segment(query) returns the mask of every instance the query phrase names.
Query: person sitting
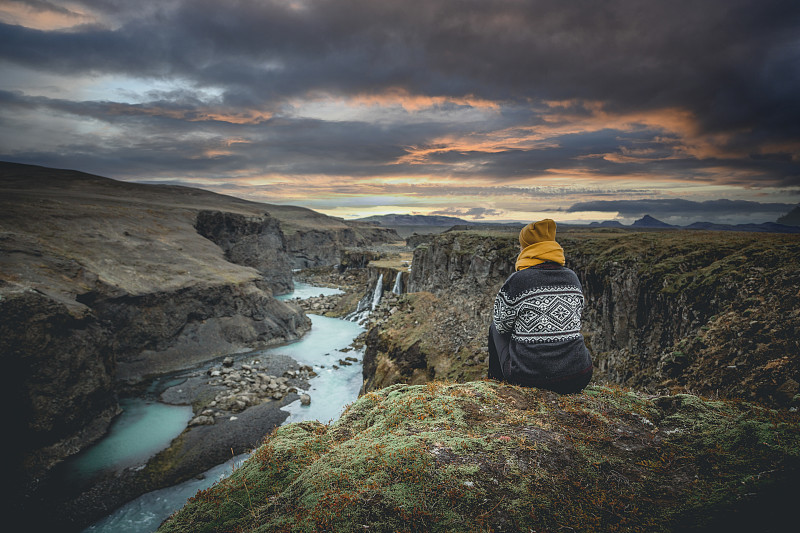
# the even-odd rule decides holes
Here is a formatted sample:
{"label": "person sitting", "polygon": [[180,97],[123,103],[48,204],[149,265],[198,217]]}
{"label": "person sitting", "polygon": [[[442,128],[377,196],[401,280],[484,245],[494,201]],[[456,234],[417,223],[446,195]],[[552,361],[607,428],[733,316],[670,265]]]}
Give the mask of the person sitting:
{"label": "person sitting", "polygon": [[581,284],[576,274],[566,266],[563,248],[555,241],[556,223],[550,218],[526,225],[521,231],[519,237],[521,251],[516,261],[516,271],[510,275],[496,296],[488,338],[489,356],[488,377],[514,384],[547,389],[563,394],[580,392],[589,382],[593,374],[592,360],[581,333],[581,317],[584,301]]}

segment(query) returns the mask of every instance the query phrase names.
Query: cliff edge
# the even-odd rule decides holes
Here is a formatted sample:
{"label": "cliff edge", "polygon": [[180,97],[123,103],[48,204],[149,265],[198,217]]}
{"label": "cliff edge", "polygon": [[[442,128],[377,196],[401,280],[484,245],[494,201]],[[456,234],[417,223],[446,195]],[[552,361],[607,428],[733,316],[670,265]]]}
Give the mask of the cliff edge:
{"label": "cliff edge", "polygon": [[187,505],[162,524],[159,532],[276,531],[577,531],[775,531],[792,512],[789,487],[800,466],[800,433],[797,416],[746,404],[705,401],[693,395],[649,396],[618,388],[591,386],[584,394],[561,396],[545,391],[483,381],[460,384],[397,385],[364,395],[330,426],[314,422],[295,423],[277,429],[233,475],[192,497]]}

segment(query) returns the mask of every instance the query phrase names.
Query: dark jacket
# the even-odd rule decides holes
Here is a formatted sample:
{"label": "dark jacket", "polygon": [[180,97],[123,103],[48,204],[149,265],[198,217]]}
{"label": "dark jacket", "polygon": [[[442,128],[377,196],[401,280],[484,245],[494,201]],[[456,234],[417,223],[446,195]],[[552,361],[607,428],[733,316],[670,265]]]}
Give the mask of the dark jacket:
{"label": "dark jacket", "polygon": [[493,327],[497,354],[504,379],[512,383],[531,386],[541,386],[586,375],[591,376],[592,362],[581,332],[581,317],[584,301],[581,285],[575,273],[568,268],[548,262],[515,272],[507,280],[496,297],[494,308]]}

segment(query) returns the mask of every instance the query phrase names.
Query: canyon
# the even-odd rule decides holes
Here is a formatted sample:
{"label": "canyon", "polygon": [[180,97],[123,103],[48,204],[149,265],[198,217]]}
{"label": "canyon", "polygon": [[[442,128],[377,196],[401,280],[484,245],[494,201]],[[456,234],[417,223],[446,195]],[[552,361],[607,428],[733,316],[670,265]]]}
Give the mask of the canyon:
{"label": "canyon", "polygon": [[[614,230],[568,231],[558,234],[570,266],[578,273],[586,296],[583,333],[596,365],[595,378],[582,394],[565,395],[486,380],[486,333],[496,292],[511,272],[518,248],[516,233],[483,231],[446,231],[434,237],[416,237],[411,265],[396,253],[351,256],[339,269],[314,268],[300,274],[309,282],[360,287],[349,295],[316,298],[303,304],[315,312],[339,316],[355,303],[374,302],[366,324],[362,395],[339,419],[328,424],[305,422],[278,428],[231,477],[196,495],[158,531],[303,531],[368,529],[372,531],[679,531],[712,532],[781,531],[792,518],[792,496],[800,468],[800,417],[798,411],[799,241],[789,236]],[[401,295],[389,291],[397,285],[408,288]]]}
{"label": "canyon", "polygon": [[[311,327],[306,313],[350,318],[365,325],[362,396],[337,423],[293,423],[272,433],[230,480],[200,493],[161,529],[165,531],[319,529],[367,524],[375,530],[449,530],[457,524],[500,531],[567,527],[579,530],[712,530],[722,524],[733,531],[762,526],[755,517],[767,509],[774,517],[800,466],[800,338],[800,240],[797,235],[617,228],[565,228],[556,236],[584,290],[583,334],[594,361],[595,377],[584,395],[566,396],[487,381],[486,335],[497,291],[513,270],[518,248],[515,228],[459,228],[431,235],[410,235],[404,245],[392,229],[332,218],[303,208],[256,203],[190,188],[126,183],[76,172],[0,163],[0,352],[13,380],[3,391],[11,411],[13,481],[22,487],[18,497],[37,492],[54,466],[100,438],[119,411],[118,395],[136,393],[154,376],[186,369],[220,356],[295,341]],[[343,293],[299,302],[274,299],[292,290],[294,279],[344,289]],[[183,441],[204,440],[213,426],[198,423],[153,462],[165,471],[173,469]],[[287,358],[254,382],[270,385],[299,372]],[[170,477],[147,467],[148,480],[128,472],[137,490],[150,490]],[[574,513],[559,512],[563,497]],[[187,462],[180,475],[194,475]]]}
{"label": "canyon", "polygon": [[299,306],[273,298],[292,289],[292,269],[338,263],[340,249],[398,239],[392,230],[335,219],[304,208],[256,203],[187,187],[127,183],[73,171],[0,162],[0,354],[11,379],[3,390],[5,405],[14,405],[9,418],[12,476],[20,488],[17,498],[36,491],[54,465],[100,439],[119,410],[118,395],[147,383],[148,377],[187,368],[214,357],[297,340],[311,325]]}

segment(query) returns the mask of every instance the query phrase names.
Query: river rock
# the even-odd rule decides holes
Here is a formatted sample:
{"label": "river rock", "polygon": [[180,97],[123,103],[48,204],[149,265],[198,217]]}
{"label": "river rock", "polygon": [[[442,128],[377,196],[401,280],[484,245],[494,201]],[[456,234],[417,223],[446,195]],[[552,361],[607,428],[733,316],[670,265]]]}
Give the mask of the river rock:
{"label": "river rock", "polygon": [[300,399],[301,405],[310,405],[311,401],[311,399],[310,395],[306,394],[301,394]]}
{"label": "river rock", "polygon": [[216,422],[213,416],[201,415],[194,418],[189,422],[188,426],[212,425]]}

